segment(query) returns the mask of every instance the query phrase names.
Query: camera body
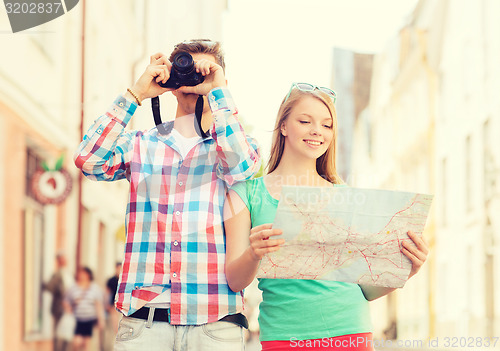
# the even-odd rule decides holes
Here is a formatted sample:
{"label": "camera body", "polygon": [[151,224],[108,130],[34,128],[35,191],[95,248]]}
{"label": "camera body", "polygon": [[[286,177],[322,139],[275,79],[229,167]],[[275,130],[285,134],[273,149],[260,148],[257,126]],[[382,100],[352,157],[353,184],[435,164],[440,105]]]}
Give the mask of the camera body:
{"label": "camera body", "polygon": [[182,86],[194,86],[199,84],[204,81],[204,77],[201,73],[197,73],[195,67],[194,61],[191,55],[187,52],[179,52],[174,56],[170,73],[170,78],[164,83],[160,82],[159,85],[164,88],[170,88],[177,89]]}

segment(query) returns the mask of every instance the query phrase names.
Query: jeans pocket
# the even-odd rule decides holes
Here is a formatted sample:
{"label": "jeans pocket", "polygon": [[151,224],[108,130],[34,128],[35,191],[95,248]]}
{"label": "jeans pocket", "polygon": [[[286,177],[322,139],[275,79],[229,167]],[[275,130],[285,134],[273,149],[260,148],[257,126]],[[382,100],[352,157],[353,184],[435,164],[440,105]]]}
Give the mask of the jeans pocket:
{"label": "jeans pocket", "polygon": [[234,342],[238,341],[242,341],[243,337],[242,327],[232,323],[228,322],[220,321],[215,322],[202,325],[202,329],[204,334],[209,337],[215,340],[220,341]]}
{"label": "jeans pocket", "polygon": [[132,340],[140,336],[144,329],[146,324],[145,320],[127,317],[123,317],[120,321],[116,337],[116,341],[127,341]]}

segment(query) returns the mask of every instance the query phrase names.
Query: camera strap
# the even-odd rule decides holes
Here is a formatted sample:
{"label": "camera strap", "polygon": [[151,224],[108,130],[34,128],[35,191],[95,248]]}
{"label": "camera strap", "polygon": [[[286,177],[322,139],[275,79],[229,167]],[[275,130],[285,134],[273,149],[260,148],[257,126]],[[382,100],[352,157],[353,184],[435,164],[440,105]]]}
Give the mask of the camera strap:
{"label": "camera strap", "polygon": [[160,107],[159,96],[151,98],[151,104],[153,115],[154,121],[159,132],[159,133],[163,135],[168,134],[168,130],[167,132],[165,125],[162,122],[160,112]]}
{"label": "camera strap", "polygon": [[203,139],[207,138],[209,135],[209,131],[205,132],[202,128],[202,123],[201,125],[202,120],[203,108],[204,104],[203,95],[199,95],[196,103],[195,112],[195,116],[197,123],[197,127],[196,125],[194,129],[199,129],[199,132],[197,131]]}
{"label": "camera strap", "polygon": [[[159,96],[151,98],[151,103],[154,121],[158,130],[160,134],[164,135],[170,132],[165,126],[162,122],[161,118]],[[204,103],[203,96],[199,95],[196,103],[195,110],[195,118],[196,120],[195,129],[197,132],[203,139],[209,137],[209,132],[204,132],[201,125],[203,110]]]}

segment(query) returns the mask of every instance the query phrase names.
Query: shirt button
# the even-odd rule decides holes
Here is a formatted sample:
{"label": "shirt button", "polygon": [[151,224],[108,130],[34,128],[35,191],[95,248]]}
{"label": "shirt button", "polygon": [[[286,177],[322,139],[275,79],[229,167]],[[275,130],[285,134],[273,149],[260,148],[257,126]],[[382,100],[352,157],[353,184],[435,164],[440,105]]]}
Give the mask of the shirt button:
{"label": "shirt button", "polygon": [[176,211],[177,212],[175,213],[178,217],[180,215],[180,211]]}
{"label": "shirt button", "polygon": [[173,244],[175,245],[173,246],[178,246],[178,242],[176,239]]}
{"label": "shirt button", "polygon": [[174,272],[172,275],[174,278],[177,277],[177,273]]}
{"label": "shirt button", "polygon": [[183,184],[182,180],[181,182],[178,183],[180,187],[181,186],[183,185]]}

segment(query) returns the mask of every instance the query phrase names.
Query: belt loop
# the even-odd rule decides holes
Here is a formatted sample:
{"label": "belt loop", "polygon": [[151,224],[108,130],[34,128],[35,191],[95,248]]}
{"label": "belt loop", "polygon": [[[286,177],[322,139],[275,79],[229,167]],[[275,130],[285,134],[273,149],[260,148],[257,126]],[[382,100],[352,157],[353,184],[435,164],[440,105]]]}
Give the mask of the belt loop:
{"label": "belt loop", "polygon": [[151,328],[151,327],[153,323],[154,314],[155,310],[155,307],[149,307],[149,311],[148,318],[146,324],[146,328]]}

